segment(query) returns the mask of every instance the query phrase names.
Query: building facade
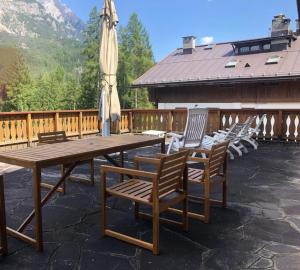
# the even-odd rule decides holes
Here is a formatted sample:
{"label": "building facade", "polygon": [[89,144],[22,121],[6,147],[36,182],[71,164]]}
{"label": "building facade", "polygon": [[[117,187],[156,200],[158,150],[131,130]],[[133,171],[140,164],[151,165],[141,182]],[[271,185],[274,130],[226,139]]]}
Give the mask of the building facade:
{"label": "building facade", "polygon": [[300,40],[299,31],[293,32],[290,28],[291,20],[283,15],[277,15],[272,21],[272,31],[270,37],[255,39],[199,46],[195,45],[195,37],[191,36],[183,39],[183,47],[177,49],[134,82],[132,87],[148,87],[151,100],[161,109],[171,109],[181,107],[195,107],[193,106],[227,109],[258,108],[256,109],[300,109]]}

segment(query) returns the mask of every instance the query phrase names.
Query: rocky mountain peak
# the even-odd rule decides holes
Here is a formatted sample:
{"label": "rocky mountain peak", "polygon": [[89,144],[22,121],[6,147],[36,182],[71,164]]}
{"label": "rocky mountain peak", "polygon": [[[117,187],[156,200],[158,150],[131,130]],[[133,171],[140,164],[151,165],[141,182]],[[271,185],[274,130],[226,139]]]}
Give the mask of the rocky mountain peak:
{"label": "rocky mountain peak", "polygon": [[3,33],[16,36],[35,38],[39,37],[58,38],[81,39],[84,28],[84,23],[74,14],[70,8],[69,8],[59,0],[0,0],[0,34]]}

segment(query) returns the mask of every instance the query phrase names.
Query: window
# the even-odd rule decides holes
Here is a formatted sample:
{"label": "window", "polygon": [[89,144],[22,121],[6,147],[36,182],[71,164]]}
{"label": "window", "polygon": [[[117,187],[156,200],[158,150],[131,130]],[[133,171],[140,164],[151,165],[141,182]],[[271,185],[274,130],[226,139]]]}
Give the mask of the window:
{"label": "window", "polygon": [[278,63],[280,60],[280,56],[274,55],[276,56],[272,56],[267,59],[266,64],[278,64]]}
{"label": "window", "polygon": [[204,49],[207,50],[212,50],[215,46],[215,44],[209,44],[205,46]]}
{"label": "window", "polygon": [[264,50],[270,50],[271,46],[270,44],[265,44],[263,47]]}
{"label": "window", "polygon": [[260,50],[260,46],[258,45],[253,45],[255,46],[251,46],[250,50],[253,52],[258,51]]}
{"label": "window", "polygon": [[240,49],[240,53],[246,53],[250,51],[250,50],[248,46],[244,47],[241,47]]}
{"label": "window", "polygon": [[236,66],[238,62],[238,60],[231,60],[224,66],[227,68],[232,68],[236,67]]}

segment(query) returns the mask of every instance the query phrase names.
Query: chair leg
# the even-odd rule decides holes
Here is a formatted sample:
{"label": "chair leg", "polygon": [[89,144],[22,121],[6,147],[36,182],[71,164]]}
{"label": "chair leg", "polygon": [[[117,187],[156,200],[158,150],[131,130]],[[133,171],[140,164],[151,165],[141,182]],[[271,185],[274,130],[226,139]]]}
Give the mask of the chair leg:
{"label": "chair leg", "polygon": [[100,184],[100,201],[101,215],[100,213],[101,218],[100,222],[101,226],[101,232],[102,236],[105,236],[105,231],[107,227],[107,222],[106,197],[106,187],[105,183],[106,179],[105,178],[105,174],[103,173],[101,173]]}
{"label": "chair leg", "polygon": [[94,166],[94,160],[93,158],[90,162],[90,177],[91,183],[94,187],[95,181]]}
{"label": "chair leg", "polygon": [[136,202],[134,204],[134,210],[135,218],[138,219],[139,217],[139,204],[140,203]]}
{"label": "chair leg", "polygon": [[225,178],[225,181],[223,183],[223,187],[222,202],[222,207],[225,208],[227,207],[227,182]]}
{"label": "chair leg", "polygon": [[209,223],[210,221],[210,185],[209,181],[206,181],[204,185],[204,223]]}
{"label": "chair leg", "polygon": [[153,207],[153,220],[152,218],[153,224],[153,254],[158,255],[159,253],[159,211],[158,207]]}
{"label": "chair leg", "polygon": [[[66,178],[64,182],[63,180],[63,183],[61,187],[62,191],[62,194],[65,195],[66,193],[66,182],[68,178]],[[65,173],[67,168],[66,169],[65,165],[62,165],[61,168],[61,175],[62,177]]]}
{"label": "chair leg", "polygon": [[183,206],[182,215],[183,229],[184,231],[188,231],[188,207],[187,205],[188,201],[187,197],[186,197],[183,202],[182,208]]}

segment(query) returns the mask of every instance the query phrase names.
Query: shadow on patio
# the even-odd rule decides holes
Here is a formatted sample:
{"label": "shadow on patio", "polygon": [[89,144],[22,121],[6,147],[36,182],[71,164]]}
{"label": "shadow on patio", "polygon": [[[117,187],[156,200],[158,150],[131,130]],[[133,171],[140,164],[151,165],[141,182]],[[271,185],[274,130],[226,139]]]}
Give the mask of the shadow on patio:
{"label": "shadow on patio", "polygon": [[[299,269],[300,261],[300,173],[299,166],[300,146],[277,143],[265,143],[256,151],[252,151],[247,155],[229,162],[229,200],[228,209],[212,208],[211,224],[206,224],[190,219],[189,233],[185,233],[173,226],[162,225],[161,234],[161,256],[155,256],[149,251],[135,247],[108,237],[104,238],[100,237],[99,192],[99,164],[105,161],[96,160],[97,185],[94,187],[68,182],[66,195],[57,194],[43,209],[45,251],[42,253],[36,252],[34,248],[9,237],[9,256],[0,259],[0,269],[90,269],[203,269],[207,270],[261,269]],[[32,209],[31,171],[20,170],[7,175],[5,181],[8,226],[16,227]],[[143,220],[135,220],[131,205],[125,201],[112,199],[108,201],[111,208],[109,212],[109,225],[122,231],[146,239],[151,237],[151,223]],[[127,153],[130,161],[136,153],[149,154],[159,152],[160,148],[153,147]],[[44,171],[44,178],[55,180],[59,175],[59,168],[51,168]],[[88,174],[88,167],[81,167],[76,170],[80,174]],[[190,203],[192,209],[200,208],[198,204]],[[111,183],[118,181],[118,179],[109,178]],[[196,192],[195,188],[191,186],[192,192]],[[133,166],[128,161],[126,166]],[[30,228],[27,232],[31,236]]]}

